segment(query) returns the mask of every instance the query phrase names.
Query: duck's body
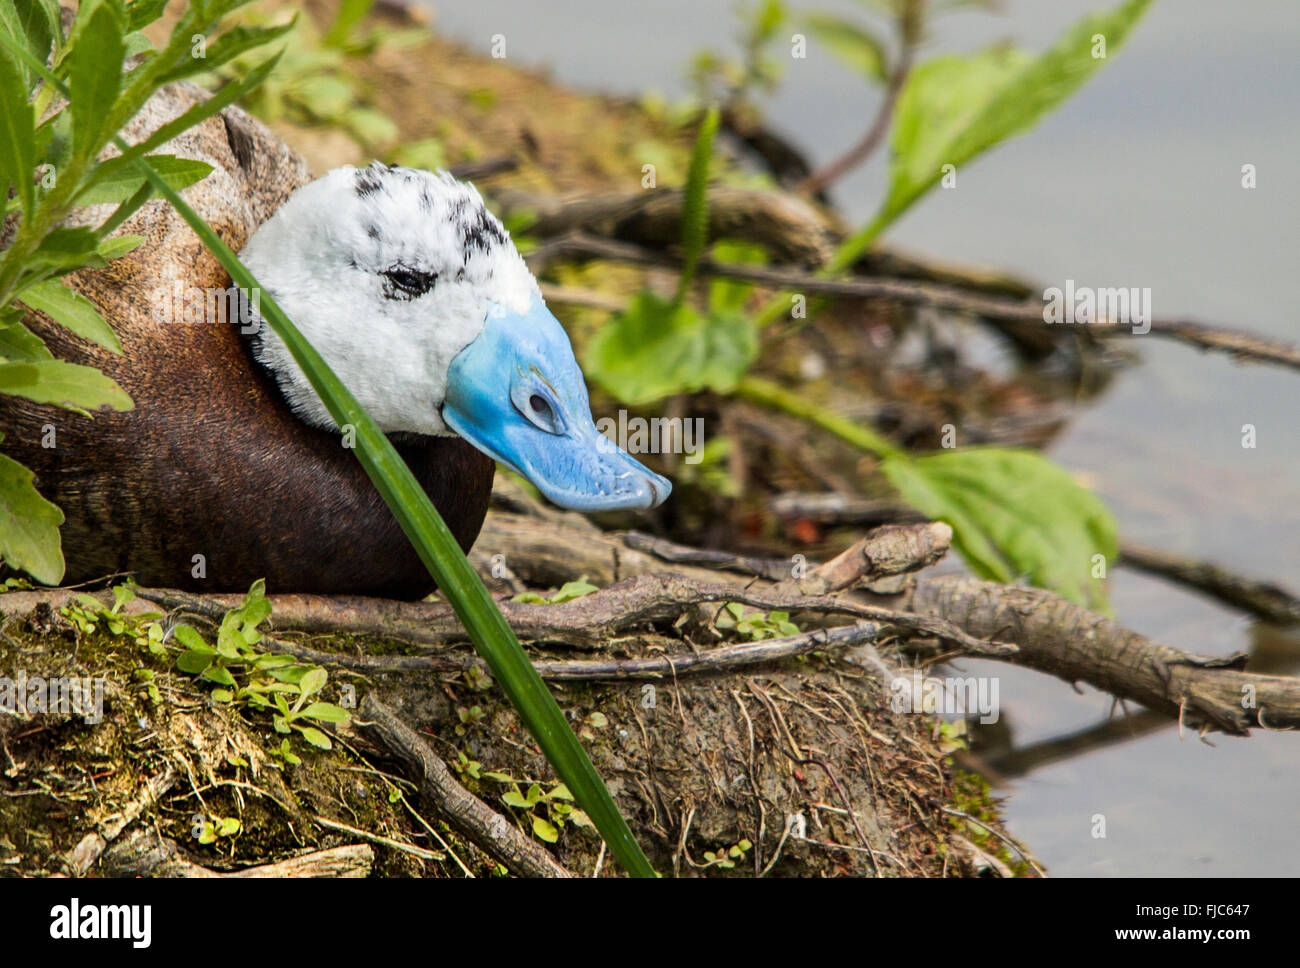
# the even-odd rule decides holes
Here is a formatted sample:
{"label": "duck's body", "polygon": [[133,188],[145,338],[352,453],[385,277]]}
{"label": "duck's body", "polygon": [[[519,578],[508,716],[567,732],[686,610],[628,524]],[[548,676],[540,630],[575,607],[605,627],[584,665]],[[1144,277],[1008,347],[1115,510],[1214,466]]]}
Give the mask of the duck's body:
{"label": "duck's body", "polygon": [[[535,283],[501,227],[472,189],[444,177],[398,168],[341,169],[308,186],[305,166],[260,124],[230,109],[169,146],[170,152],[212,163],[215,172],[186,196],[244,260],[394,442],[464,549],[470,548],[483,522],[497,457],[527,475],[557,502],[579,508],[651,506],[667,495],[668,483],[598,439],[567,339],[541,302]],[[214,291],[231,285],[224,271],[172,211],[154,202],[122,228],[148,237],[146,243],[102,272],[75,275],[75,287],[97,303],[125,346],[122,357],[90,347],[36,316],[28,320],[57,356],[99,366],[132,396],[133,411],[84,416],[0,394],[2,450],[35,471],[37,488],[67,516],[62,533],[69,583],[130,571],[141,583],[216,591],[242,589],[261,577],[272,590],[412,597],[427,592],[433,583],[340,432],[278,339],[253,311],[249,320],[184,322],[180,304],[163,305],[178,289]],[[135,122],[149,129],[184,109],[196,93],[183,88]]]}
{"label": "duck's body", "polygon": [[[260,577],[275,591],[340,592],[407,598],[428,593],[431,579],[351,450],[342,448],[340,435],[306,425],[289,410],[269,376],[253,363],[246,341],[231,326],[164,326],[131,330],[118,325],[126,355],[101,359],[107,372],[134,396],[134,411],[97,414],[93,419],[0,396],[5,453],[35,471],[39,489],[67,516],[62,532],[69,584],[131,571],[141,584],[202,590],[241,590]],[[465,550],[474,542],[486,512],[495,464],[458,436],[399,439],[397,447]],[[78,348],[56,345],[60,335],[47,326],[43,334],[58,356]],[[54,426],[54,448],[40,446],[48,426]]]}

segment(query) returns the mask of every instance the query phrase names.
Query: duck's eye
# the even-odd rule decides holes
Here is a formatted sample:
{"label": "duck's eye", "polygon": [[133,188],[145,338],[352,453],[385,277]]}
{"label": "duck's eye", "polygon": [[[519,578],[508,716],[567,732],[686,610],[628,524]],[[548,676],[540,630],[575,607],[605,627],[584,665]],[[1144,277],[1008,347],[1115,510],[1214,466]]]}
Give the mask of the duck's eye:
{"label": "duck's eye", "polygon": [[437,279],[437,274],[401,267],[396,267],[382,272],[386,282],[385,293],[389,298],[410,299],[416,298],[428,292],[434,285]]}
{"label": "duck's eye", "polygon": [[529,404],[533,412],[544,419],[553,419],[552,410],[549,404],[543,397],[538,394],[532,394],[529,399]]}

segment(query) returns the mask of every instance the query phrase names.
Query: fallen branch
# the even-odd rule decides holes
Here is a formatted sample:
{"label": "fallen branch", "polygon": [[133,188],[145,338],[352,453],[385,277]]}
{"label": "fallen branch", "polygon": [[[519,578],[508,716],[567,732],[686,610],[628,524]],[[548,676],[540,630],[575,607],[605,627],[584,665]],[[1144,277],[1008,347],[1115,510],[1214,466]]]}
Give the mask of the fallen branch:
{"label": "fallen branch", "polygon": [[444,817],[451,826],[517,875],[529,877],[570,877],[574,875],[560,864],[538,843],[526,837],[507,820],[461,786],[454,778],[444,762],[415,731],[398,718],[394,712],[372,694],[367,694],[360,708],[361,719],[356,723],[381,746],[402,761],[415,777],[421,800],[429,809]]}
{"label": "fallen branch", "polygon": [[[805,272],[700,259],[697,268],[698,275],[738,279],[766,287],[814,295],[843,298],[885,298],[973,316],[1011,326],[999,326],[1008,336],[1030,349],[1054,343],[1056,333],[1075,333],[1097,338],[1132,336],[1130,327],[1103,321],[1086,324],[1050,326],[1043,319],[1044,302],[1040,299],[1018,300],[977,294],[958,287],[892,278],[825,278]],[[1239,359],[1276,364],[1300,371],[1300,346],[1271,338],[1190,321],[1161,319],[1150,321],[1150,335],[1176,340],[1203,349],[1227,352]],[[681,268],[681,259],[675,254],[621,241],[573,233],[548,243],[537,252],[545,252],[545,262],[564,257],[596,258],[633,264]]]}
{"label": "fallen branch", "polygon": [[1300,623],[1300,599],[1275,585],[1252,580],[1225,570],[1209,562],[1179,556],[1140,545],[1125,543],[1120,548],[1121,564],[1185,585],[1272,622],[1285,625]]}
{"label": "fallen branch", "polygon": [[534,666],[544,679],[576,681],[605,680],[653,680],[682,677],[694,674],[725,672],[774,662],[817,651],[832,651],[861,645],[878,637],[882,630],[876,623],[864,623],[852,626],[820,630],[793,636],[756,642],[717,646],[697,653],[628,660],[572,660],[533,662]]}
{"label": "fallen branch", "polygon": [[1300,678],[1248,674],[1242,670],[1246,655],[1204,656],[1186,653],[1160,644],[1041,589],[1000,585],[964,576],[952,575],[918,579],[914,590],[890,603],[948,619],[974,635],[1007,638],[1020,648],[1006,660],[1056,676],[1068,682],[1084,681],[1112,694],[1185,722],[1244,736],[1253,727],[1272,729],[1300,727]]}
{"label": "fallen branch", "polygon": [[[676,246],[682,238],[683,189],[664,188],[645,191],[563,196],[502,192],[494,196],[506,211],[531,212],[536,215],[527,232],[548,240],[574,233],[588,233],[622,241],[659,247]],[[715,185],[708,189],[709,238],[742,238],[764,246],[779,262],[811,266],[824,264],[832,255],[836,233],[827,217],[803,199],[788,193]],[[541,271],[560,251],[547,242],[526,257],[535,274]]]}

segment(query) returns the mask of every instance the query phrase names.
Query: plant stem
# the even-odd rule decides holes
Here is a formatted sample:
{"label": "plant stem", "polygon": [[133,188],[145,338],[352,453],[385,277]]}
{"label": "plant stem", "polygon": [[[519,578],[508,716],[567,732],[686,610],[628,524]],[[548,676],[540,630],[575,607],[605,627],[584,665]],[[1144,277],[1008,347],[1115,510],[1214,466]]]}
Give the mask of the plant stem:
{"label": "plant stem", "polygon": [[859,449],[885,459],[907,457],[906,452],[872,430],[858,423],[828,412],[821,406],[760,377],[746,376],[739,381],[734,391],[736,396],[804,420]]}

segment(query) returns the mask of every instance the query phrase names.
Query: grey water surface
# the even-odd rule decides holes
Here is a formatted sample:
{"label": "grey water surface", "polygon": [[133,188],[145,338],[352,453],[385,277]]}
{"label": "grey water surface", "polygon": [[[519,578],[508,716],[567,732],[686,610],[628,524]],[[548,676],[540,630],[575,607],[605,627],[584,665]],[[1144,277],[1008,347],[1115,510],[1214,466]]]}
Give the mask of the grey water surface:
{"label": "grey water surface", "polygon": [[[1127,43],[1080,93],[1034,130],[963,167],[955,189],[934,192],[887,231],[887,243],[931,256],[999,267],[1051,285],[1150,287],[1156,317],[1187,317],[1300,340],[1300,5],[1293,0],[1158,0]],[[1128,336],[1142,357],[1056,441],[1052,456],[1093,483],[1113,507],[1126,539],[1217,561],[1227,567],[1300,590],[1300,373],[1240,364],[1149,336]],[[1279,875],[1300,873],[1300,837],[1291,818],[1300,796],[1300,734],[1258,732],[1247,740],[1216,737],[1210,746],[1172,726],[1042,767],[1002,788],[1011,828],[1055,875]],[[493,34],[505,34],[511,60],[551,67],[559,80],[589,90],[682,96],[689,56],[703,46],[730,50],[737,27],[731,3],[713,0],[620,4],[590,0],[478,0],[473,4],[433,3],[436,29],[486,52]],[[859,137],[881,96],[813,44],[806,59],[785,61],[782,87],[765,104],[770,124],[800,145],[815,163],[828,161]],[[1300,660],[1300,637],[1259,628],[1245,617],[1167,584],[1118,569],[1111,574],[1112,598],[1120,621],[1169,645],[1204,653],[1227,653],[1267,638],[1282,662]],[[1110,697],[1023,670],[971,664],[970,671],[1001,676],[1001,705],[1019,746],[1102,723],[1112,711]],[[939,19],[928,53],[968,51],[1007,38],[1038,50],[1103,0],[1008,0],[1001,14],[965,10]],[[885,159],[880,156],[835,187],[835,201],[856,220],[869,217],[885,190]],[[860,13],[871,5],[843,0],[789,0],[791,9]],[[1241,168],[1255,165],[1257,188],[1242,189]],[[1241,447],[1245,424],[1255,426],[1257,447]],[[1096,814],[1106,817],[1106,837],[1092,837]]]}

